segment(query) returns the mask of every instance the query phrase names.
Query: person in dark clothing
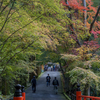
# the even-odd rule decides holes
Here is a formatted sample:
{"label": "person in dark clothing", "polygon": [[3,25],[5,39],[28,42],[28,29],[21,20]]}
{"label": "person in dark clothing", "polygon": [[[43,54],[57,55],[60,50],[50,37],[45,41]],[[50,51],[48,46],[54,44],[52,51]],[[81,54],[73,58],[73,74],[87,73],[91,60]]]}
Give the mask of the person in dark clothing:
{"label": "person in dark clothing", "polygon": [[55,78],[52,83],[52,85],[56,85],[59,86],[59,83],[56,77]]}
{"label": "person in dark clothing", "polygon": [[57,95],[59,83],[57,79],[56,80],[56,76],[52,83],[53,86],[54,84],[54,89]]}
{"label": "person in dark clothing", "polygon": [[48,88],[48,84],[50,87],[50,82],[51,76],[50,78],[49,73],[47,77],[46,78],[47,86]]}
{"label": "person in dark clothing", "polygon": [[36,90],[36,79],[34,75],[32,81],[31,79],[32,86],[32,90],[35,94]]}

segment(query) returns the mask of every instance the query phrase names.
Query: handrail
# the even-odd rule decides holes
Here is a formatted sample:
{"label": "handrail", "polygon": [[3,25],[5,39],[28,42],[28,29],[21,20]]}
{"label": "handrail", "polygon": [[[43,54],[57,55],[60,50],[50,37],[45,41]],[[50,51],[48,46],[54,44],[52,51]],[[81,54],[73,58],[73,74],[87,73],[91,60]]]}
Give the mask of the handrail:
{"label": "handrail", "polygon": [[86,98],[89,98],[93,100],[100,100],[100,97],[88,96],[82,95],[78,96],[84,98],[84,100],[86,100]]}
{"label": "handrail", "polygon": [[76,96],[76,100],[82,100],[82,98],[85,100],[88,98],[90,98],[92,100],[100,100],[100,97],[88,96],[83,95],[81,94],[80,85],[78,83],[77,87]]}

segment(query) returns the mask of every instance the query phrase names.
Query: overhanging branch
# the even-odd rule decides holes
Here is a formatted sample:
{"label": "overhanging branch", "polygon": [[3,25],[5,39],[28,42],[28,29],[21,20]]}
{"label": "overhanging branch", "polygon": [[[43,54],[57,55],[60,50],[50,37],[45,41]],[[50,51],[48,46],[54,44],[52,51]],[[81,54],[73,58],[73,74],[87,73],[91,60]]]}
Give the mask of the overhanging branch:
{"label": "overhanging branch", "polygon": [[5,21],[1,29],[0,28],[0,33],[2,31],[8,19],[8,17],[14,5],[15,1],[15,0],[14,1],[12,4],[11,8],[10,8]]}
{"label": "overhanging branch", "polygon": [[10,2],[1,10],[0,15],[2,14],[2,13],[7,7],[10,3]]}
{"label": "overhanging branch", "polygon": [[[91,33],[93,26],[98,15],[100,9],[100,5],[97,10],[97,12],[92,23],[91,23],[89,32]],[[88,36],[86,40],[87,42],[89,40],[90,36]]]}
{"label": "overhanging branch", "polygon": [[[6,66],[11,60],[12,59],[16,56],[15,55],[16,55],[24,51],[25,50],[35,42],[33,41],[29,44],[28,45],[28,46],[23,48],[22,50],[16,53],[15,54],[9,58],[10,59],[6,62]],[[2,74],[6,68],[6,67],[5,65],[1,73],[0,72],[0,77]]]}
{"label": "overhanging branch", "polygon": [[100,5],[97,10],[97,12],[92,23],[91,23],[89,32],[91,33],[91,31],[93,27],[95,21],[98,15],[100,9]]}
{"label": "overhanging branch", "polygon": [[[75,35],[75,30],[71,22],[70,23],[70,27],[73,29],[72,34],[74,34],[76,38],[76,42],[81,48],[81,44],[78,39],[76,33]],[[72,9],[69,5],[68,7],[69,11]],[[72,20],[72,15],[71,13],[69,18]],[[67,5],[67,0],[65,0],[65,1]]]}
{"label": "overhanging branch", "polygon": [[3,43],[4,44],[0,44],[3,45],[0,50],[0,52],[1,52],[3,48],[6,43],[11,37],[12,36],[17,32],[22,29],[29,25],[31,23],[35,20],[39,18],[40,17],[42,16],[40,16],[36,18],[28,23],[22,27],[18,29],[9,36]]}
{"label": "overhanging branch", "polygon": [[0,9],[1,9],[3,2],[3,0],[0,2]]}

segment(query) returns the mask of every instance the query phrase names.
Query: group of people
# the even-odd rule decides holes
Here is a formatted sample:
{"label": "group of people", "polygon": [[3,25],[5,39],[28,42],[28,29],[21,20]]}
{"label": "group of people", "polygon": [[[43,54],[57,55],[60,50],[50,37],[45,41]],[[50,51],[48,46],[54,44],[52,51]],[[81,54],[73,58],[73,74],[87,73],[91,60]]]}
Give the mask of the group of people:
{"label": "group of people", "polygon": [[56,65],[50,65],[52,66],[45,65],[44,67],[44,71],[58,71],[60,67]]}
{"label": "group of people", "polygon": [[[32,81],[31,79],[32,86],[32,90],[35,94],[36,90],[36,79],[34,75]],[[59,83],[56,77],[55,77],[53,81],[52,82],[53,87],[54,85],[54,89],[58,90],[57,89],[58,85],[59,87]],[[46,83],[47,87],[50,86],[51,78],[49,75],[49,73],[46,77]],[[57,93],[57,92],[56,91],[56,93]]]}

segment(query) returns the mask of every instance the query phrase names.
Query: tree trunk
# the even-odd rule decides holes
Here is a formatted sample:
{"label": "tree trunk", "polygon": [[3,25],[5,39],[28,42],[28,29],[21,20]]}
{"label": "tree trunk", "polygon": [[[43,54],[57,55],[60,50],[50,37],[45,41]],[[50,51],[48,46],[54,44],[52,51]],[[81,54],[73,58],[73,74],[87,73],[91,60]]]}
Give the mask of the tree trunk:
{"label": "tree trunk", "polygon": [[[86,10],[84,9],[83,18],[83,22],[86,28],[86,19],[87,13],[86,15]],[[86,9],[86,1],[84,0],[82,0],[83,4],[83,5]]]}
{"label": "tree trunk", "polygon": [[[85,86],[83,94],[87,96],[88,96],[89,91],[89,87],[90,87],[88,83],[85,85]],[[91,100],[89,98],[85,100]]]}
{"label": "tree trunk", "polygon": [[67,80],[68,82],[68,78],[65,77],[64,72],[61,65],[61,62],[59,62],[60,68],[62,72],[63,77],[65,82],[65,87],[64,88],[66,93],[68,89],[68,85],[69,87]]}
{"label": "tree trunk", "polygon": [[6,76],[4,77],[2,77],[2,94],[5,95],[9,95],[10,93],[10,88],[9,83],[5,77],[8,77]]}
{"label": "tree trunk", "polygon": [[[90,96],[90,85],[88,88],[88,96]],[[88,100],[90,100],[89,98]]]}

